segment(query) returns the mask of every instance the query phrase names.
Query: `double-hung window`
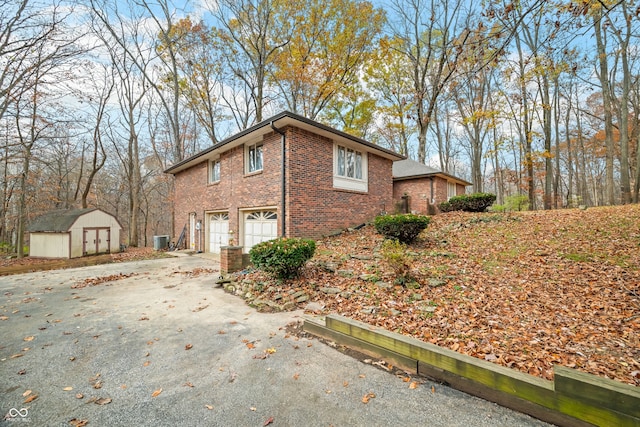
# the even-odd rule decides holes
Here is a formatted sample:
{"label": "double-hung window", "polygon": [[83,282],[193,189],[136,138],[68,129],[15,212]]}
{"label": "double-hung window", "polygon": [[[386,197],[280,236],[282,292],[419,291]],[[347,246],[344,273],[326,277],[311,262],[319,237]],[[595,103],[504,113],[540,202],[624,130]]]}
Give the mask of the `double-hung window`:
{"label": "double-hung window", "polygon": [[334,147],[334,187],[342,189],[366,192],[368,191],[367,162],[367,153],[359,151],[353,148],[336,144]]}
{"label": "double-hung window", "polygon": [[247,163],[246,167],[247,173],[250,173],[260,171],[263,169],[263,143],[257,143],[248,146],[246,151],[247,159]]}
{"label": "double-hung window", "polygon": [[215,183],[220,181],[221,164],[219,159],[215,160],[210,161],[209,166],[209,183]]}
{"label": "double-hung window", "polygon": [[363,160],[363,156],[361,152],[342,146],[337,146],[337,175],[346,178],[363,179],[362,166]]}

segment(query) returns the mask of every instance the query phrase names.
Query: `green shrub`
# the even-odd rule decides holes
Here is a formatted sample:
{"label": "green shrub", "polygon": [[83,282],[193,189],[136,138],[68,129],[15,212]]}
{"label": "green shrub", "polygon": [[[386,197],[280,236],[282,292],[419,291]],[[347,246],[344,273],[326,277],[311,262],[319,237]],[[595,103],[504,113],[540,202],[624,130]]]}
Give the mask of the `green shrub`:
{"label": "green shrub", "polygon": [[289,279],[297,277],[301,268],[304,266],[307,261],[313,257],[315,251],[316,245],[315,241],[307,239],[289,238],[279,238],[272,240],[260,243],[252,247],[249,253],[251,261],[255,267],[279,279]]}
{"label": "green shrub", "polygon": [[442,212],[460,211],[471,212],[483,212],[496,201],[496,194],[486,193],[475,193],[470,195],[463,195],[451,197],[448,202],[440,203],[439,207]]}
{"label": "green shrub", "polygon": [[378,216],[375,220],[374,225],[378,233],[389,239],[395,239],[403,243],[410,243],[429,225],[430,218],[425,216],[410,214],[402,214],[398,215],[388,215]]}
{"label": "green shrub", "polygon": [[394,282],[397,284],[405,285],[411,281],[412,279],[409,273],[413,259],[413,258],[407,251],[406,245],[395,239],[384,240],[381,249],[381,254],[383,258],[389,266],[393,270],[396,277]]}

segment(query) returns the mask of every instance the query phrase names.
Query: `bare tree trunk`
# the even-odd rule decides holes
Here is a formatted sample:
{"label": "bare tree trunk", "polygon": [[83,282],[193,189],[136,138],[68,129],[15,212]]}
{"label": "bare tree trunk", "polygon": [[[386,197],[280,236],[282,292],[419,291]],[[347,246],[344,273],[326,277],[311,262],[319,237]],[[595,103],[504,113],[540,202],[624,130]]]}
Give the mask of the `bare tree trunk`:
{"label": "bare tree trunk", "polygon": [[619,50],[622,64],[623,80],[619,108],[620,158],[621,203],[626,204],[631,202],[631,189],[630,178],[629,155],[629,145],[630,141],[629,134],[629,96],[631,88],[631,80],[628,57],[629,44],[632,31],[632,17],[627,15],[627,2],[621,2],[621,7],[626,27],[624,37],[621,31],[613,31],[619,42]]}
{"label": "bare tree trunk", "polygon": [[599,67],[598,77],[602,87],[602,93],[604,113],[605,137],[606,150],[605,157],[606,167],[605,174],[605,201],[607,205],[615,205],[614,179],[614,155],[613,132],[612,105],[612,99],[611,90],[609,82],[608,59],[606,55],[606,49],[603,42],[601,23],[602,17],[602,9],[599,7],[594,15],[594,27]]}

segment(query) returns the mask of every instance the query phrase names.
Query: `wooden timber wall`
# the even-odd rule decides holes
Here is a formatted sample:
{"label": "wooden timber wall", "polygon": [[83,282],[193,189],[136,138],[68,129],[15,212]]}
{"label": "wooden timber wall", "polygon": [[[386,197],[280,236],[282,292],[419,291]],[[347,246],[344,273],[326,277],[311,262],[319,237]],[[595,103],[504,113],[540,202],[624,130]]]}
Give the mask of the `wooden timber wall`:
{"label": "wooden timber wall", "polygon": [[384,360],[407,371],[435,379],[457,389],[527,414],[542,420],[562,426],[640,426],[640,390],[633,386],[560,366],[554,366],[554,381],[545,380],[409,337],[337,315],[329,315],[323,318],[306,317],[304,323],[305,331],[361,352]]}

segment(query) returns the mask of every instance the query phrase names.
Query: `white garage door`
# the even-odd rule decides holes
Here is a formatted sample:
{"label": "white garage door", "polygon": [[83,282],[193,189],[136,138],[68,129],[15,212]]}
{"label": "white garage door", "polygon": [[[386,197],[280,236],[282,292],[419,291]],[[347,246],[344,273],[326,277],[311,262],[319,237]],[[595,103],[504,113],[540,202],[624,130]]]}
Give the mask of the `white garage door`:
{"label": "white garage door", "polygon": [[252,212],[245,215],[244,230],[244,249],[246,253],[255,245],[261,242],[273,239],[277,237],[277,216],[276,212],[270,211],[259,211],[257,212]]}
{"label": "white garage door", "polygon": [[229,217],[228,213],[217,213],[210,215],[209,232],[209,251],[212,253],[220,253],[220,246],[227,246],[229,237],[228,232],[228,225]]}

